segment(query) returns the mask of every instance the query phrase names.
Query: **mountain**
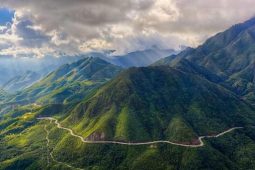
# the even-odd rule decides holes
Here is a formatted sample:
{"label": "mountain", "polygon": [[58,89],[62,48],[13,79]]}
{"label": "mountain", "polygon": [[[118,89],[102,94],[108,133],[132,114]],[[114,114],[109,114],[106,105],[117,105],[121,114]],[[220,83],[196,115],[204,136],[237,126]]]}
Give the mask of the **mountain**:
{"label": "mountain", "polygon": [[172,49],[161,49],[157,47],[153,47],[151,48],[139,51],[134,51],[126,54],[120,55],[115,55],[114,52],[116,51],[112,50],[100,52],[91,52],[84,54],[84,57],[93,57],[102,59],[112,64],[120,66],[124,68],[148,66],[160,59],[171,55],[179,53],[180,52]]}
{"label": "mountain", "polygon": [[198,75],[206,79],[215,83],[219,83],[222,82],[222,78],[213,72],[212,72],[204,67],[196,64],[196,63],[190,61],[184,58],[180,58],[182,59],[176,61],[175,59],[172,60],[170,66],[179,70],[194,74]]}
{"label": "mountain", "polygon": [[154,66],[167,65],[171,64],[173,62],[175,63],[181,59],[186,58],[183,56],[185,56],[190,53],[190,52],[194,50],[193,48],[188,47],[184,49],[180,52],[181,53],[171,55],[167,57],[161,59],[151,64],[150,66]]}
{"label": "mountain", "polygon": [[28,71],[21,75],[19,75],[11,79],[3,85],[3,89],[10,92],[14,92],[22,90],[30,86],[41,78],[41,75],[35,72],[29,71]]}
{"label": "mountain", "polygon": [[[221,77],[224,81],[224,83],[228,84],[237,94],[252,102],[255,102],[254,70],[255,56],[255,18],[253,18],[241,24],[235,25],[223,32],[217,34],[211,38],[210,38],[202,45],[195,49],[189,49],[175,56],[174,55],[175,60],[180,60],[182,57],[196,64],[205,68]],[[171,64],[173,56],[166,58],[161,60],[153,65]]]}
{"label": "mountain", "polygon": [[90,58],[85,58],[71,64],[65,64],[55,71],[52,72],[40,81],[36,83],[30,87],[22,91],[15,95],[13,101],[19,101],[26,100],[31,102],[36,101],[40,103],[60,103],[69,101],[73,102],[82,98],[89,92],[107,81],[112,78],[121,71],[120,67],[113,65],[99,58],[89,57]]}
{"label": "mountain", "polygon": [[46,56],[42,58],[30,57],[17,57],[19,58],[9,56],[3,57],[5,56],[0,56],[0,64],[1,66],[0,71],[0,75],[4,75],[6,76],[1,76],[0,81],[0,86],[1,86],[8,82],[9,80],[22,75],[27,73],[25,72],[29,72],[31,71],[41,75],[44,76],[56,69],[62,65],[67,63],[71,63],[83,58],[83,56],[78,56],[72,57],[66,56],[58,57]]}
{"label": "mountain", "polygon": [[13,107],[5,114],[0,116],[0,169],[100,169],[105,170],[109,169],[160,170],[171,169],[188,170],[212,170],[216,169],[239,170],[254,169],[255,165],[255,107],[251,104],[254,91],[253,87],[254,71],[254,58],[253,31],[255,23],[255,18],[244,23],[236,25],[224,32],[220,33],[209,39],[202,45],[195,49],[189,48],[179,54],[173,55],[157,62],[153,66],[137,68],[130,68],[124,71],[119,67],[98,58],[86,58],[71,64],[64,65],[39,82],[19,93],[12,101],[19,101],[27,99],[34,103]]}
{"label": "mountain", "polygon": [[[20,107],[5,115],[0,121],[0,169],[37,169],[44,166],[50,169],[144,169],[150,170],[159,169],[178,169],[182,170],[213,169],[248,169],[255,165],[254,151],[255,145],[255,135],[254,130],[250,125],[255,125],[255,113],[253,107],[228,90],[198,75],[166,66],[159,67],[133,68],[126,70],[86,97],[82,102],[65,104],[53,104],[45,106],[32,105]],[[90,144],[81,142],[81,138],[70,135],[70,131],[57,128],[53,121],[43,120],[37,120],[36,118],[46,116],[56,116],[63,127],[72,129],[74,133],[82,136],[87,140],[109,140],[131,142],[142,142],[160,140],[167,140],[182,144],[198,144],[198,136],[217,134],[235,126],[244,126],[245,128],[226,134],[219,138],[205,139],[205,146],[197,148],[182,147],[169,144],[158,144],[131,146],[112,144]]]}
{"label": "mountain", "polygon": [[192,143],[199,136],[206,134],[210,134],[217,133],[234,126],[242,126],[254,123],[255,118],[254,109],[229,91],[224,88],[205,79],[197,75],[171,68],[167,66],[160,66],[162,67],[133,68],[121,74],[116,78],[105,85],[95,94],[78,105],[69,115],[64,122],[86,138],[94,138],[97,136],[104,136],[104,138],[99,140],[114,140],[134,141],[167,140]]}
{"label": "mountain", "polygon": [[156,48],[157,47],[149,49],[142,51],[137,51],[129,53],[125,55],[119,56],[113,56],[107,60],[113,64],[118,65],[124,67],[131,67],[133,66],[138,67],[147,66],[162,58],[172,55],[177,53],[177,51],[170,49],[165,49],[167,50]]}
{"label": "mountain", "polygon": [[[111,56],[106,52],[93,52],[85,53],[81,55],[77,56],[64,56],[64,55],[60,57],[46,56],[42,58],[30,57],[19,57],[17,58],[9,56],[3,57],[5,56],[0,56],[0,66],[1,64],[0,73],[1,75],[5,75],[0,78],[0,87],[8,83],[14,79],[18,79],[22,77],[26,76],[27,72],[35,72],[43,77],[55,70],[59,67],[64,64],[69,64],[78,60],[89,57],[100,58],[108,62],[122,67],[143,66],[147,66],[153,63],[159,59],[178,52],[170,49],[166,50],[159,49],[155,47],[155,48],[148,49],[143,51],[135,51],[124,55],[118,56]],[[20,90],[24,87],[20,87],[14,91]],[[10,89],[12,92],[14,88],[10,87]],[[32,85],[31,83],[27,85]]]}

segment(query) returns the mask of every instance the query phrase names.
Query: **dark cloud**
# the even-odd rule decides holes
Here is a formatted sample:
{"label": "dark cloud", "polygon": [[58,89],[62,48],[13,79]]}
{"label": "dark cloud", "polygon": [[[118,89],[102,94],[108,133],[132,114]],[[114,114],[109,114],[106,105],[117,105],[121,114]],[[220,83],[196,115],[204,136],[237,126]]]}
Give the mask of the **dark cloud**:
{"label": "dark cloud", "polygon": [[[79,53],[91,49],[102,49],[109,48],[124,52],[149,47],[155,44],[162,47],[177,47],[180,45],[188,45],[195,46],[202,42],[209,36],[223,30],[236,23],[241,22],[253,16],[255,11],[254,8],[255,4],[255,0],[218,0],[217,1],[208,0],[126,0],[122,1],[118,0],[18,0],[0,0],[0,7],[3,6],[16,10],[16,20],[12,27],[12,37],[10,41],[14,41],[12,49],[20,48],[23,46],[29,49],[38,48],[33,51],[45,51],[57,53]],[[16,51],[22,51],[21,49]]]}
{"label": "dark cloud", "polygon": [[33,23],[29,20],[25,19],[27,20],[22,20],[17,22],[15,28],[15,33],[17,36],[23,38],[17,42],[19,44],[17,45],[28,47],[37,47],[37,48],[42,46],[42,45],[50,42],[50,37],[46,35],[42,32],[39,30],[37,30],[33,29]]}

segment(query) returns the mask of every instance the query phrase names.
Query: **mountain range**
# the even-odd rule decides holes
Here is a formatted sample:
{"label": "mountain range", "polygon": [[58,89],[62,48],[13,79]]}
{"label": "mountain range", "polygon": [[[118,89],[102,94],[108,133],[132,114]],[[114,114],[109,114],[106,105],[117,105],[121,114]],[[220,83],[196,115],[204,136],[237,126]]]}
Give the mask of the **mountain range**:
{"label": "mountain range", "polygon": [[146,67],[135,67],[124,69],[97,57],[87,57],[70,64],[66,64],[62,66],[31,86],[8,98],[6,102],[11,104],[4,114],[0,114],[0,169],[119,169],[156,170],[175,169],[186,170],[223,169],[238,170],[255,169],[255,134],[254,127],[255,123],[254,90],[254,44],[255,18],[245,22],[237,25],[208,39],[205,43],[196,48],[188,48],[179,54],[171,55]]}
{"label": "mountain range", "polygon": [[28,87],[37,81],[42,77],[41,75],[35,72],[30,71],[26,71],[26,72],[20,75],[14,77],[7,82],[3,85],[3,89],[10,92],[14,92],[22,90]]}
{"label": "mountain range", "polygon": [[117,56],[113,55],[111,56],[106,52],[91,52],[78,56],[63,56],[58,58],[54,57],[34,58],[18,58],[18,59],[10,57],[3,57],[0,59],[0,63],[2,66],[0,69],[0,74],[5,75],[0,80],[0,86],[5,90],[11,93],[14,93],[18,91],[21,91],[30,86],[51,72],[55,70],[59,67],[64,64],[69,64],[73,62],[77,61],[81,59],[90,57],[99,58],[108,62],[115,65],[120,66],[125,68],[135,66],[147,66],[164,57],[177,53],[177,51],[170,49],[160,49],[154,46],[154,48],[143,50],[145,51],[136,51],[123,55]]}
{"label": "mountain range", "polygon": [[55,71],[52,72],[40,81],[36,83],[24,90],[14,95],[14,98],[10,101],[19,101],[26,100],[30,102],[49,103],[54,103],[73,102],[77,100],[81,100],[84,96],[92,90],[98,87],[118,74],[122,69],[121,67],[113,65],[99,58],[88,57],[90,58],[85,58],[71,64],[65,64]]}
{"label": "mountain range", "polygon": [[195,49],[188,49],[180,54],[162,59],[153,65],[167,65],[182,59],[186,59],[195,64],[203,67],[209,71],[212,72],[221,78],[223,83],[227,85],[237,94],[251,102],[255,102],[254,74],[255,52],[255,19],[253,18],[245,22],[231,27],[231,28],[210,38],[202,45]]}
{"label": "mountain range", "polygon": [[64,56],[59,58],[47,56],[43,58],[18,57],[18,58],[7,56],[5,57],[1,57],[0,60],[0,66],[1,64],[0,73],[2,75],[6,75],[1,77],[0,82],[0,86],[2,86],[12,79],[18,78],[16,77],[19,76],[23,76],[28,72],[35,72],[43,76],[47,75],[47,74],[56,69],[62,65],[67,63],[71,63],[80,59],[81,59],[79,56],[75,57],[70,57]]}
{"label": "mountain range", "polygon": [[[77,133],[82,134],[86,138],[93,138],[93,140],[106,140],[141,141],[150,141],[160,139],[181,142],[191,142],[195,140],[197,136],[217,133],[229,128],[237,126],[251,125],[255,123],[255,118],[254,109],[248,104],[241,100],[231,92],[201,77],[182,70],[177,70],[166,66],[165,67],[132,68],[124,72],[101,88],[94,94],[78,105],[68,116],[64,121],[65,126],[71,126]],[[104,136],[104,138],[94,139],[98,136]],[[224,105],[224,109],[220,106]]]}
{"label": "mountain range", "polygon": [[171,55],[174,54],[178,53],[178,51],[171,49],[160,49],[156,47],[153,48],[141,51],[137,51],[133,52],[120,56],[114,56],[112,57],[108,60],[107,61],[111,62],[113,64],[118,65],[125,68],[131,67],[135,66],[136,67],[148,66],[160,59]]}

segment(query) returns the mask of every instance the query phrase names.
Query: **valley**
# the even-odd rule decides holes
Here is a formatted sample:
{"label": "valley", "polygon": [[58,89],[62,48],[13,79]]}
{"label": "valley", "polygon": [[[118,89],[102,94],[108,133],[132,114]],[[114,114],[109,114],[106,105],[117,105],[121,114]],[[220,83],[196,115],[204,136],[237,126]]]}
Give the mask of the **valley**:
{"label": "valley", "polygon": [[48,150],[47,151],[49,155],[49,157],[47,157],[48,167],[50,164],[50,159],[55,162],[59,164],[62,164],[67,167],[72,169],[76,169],[81,170],[81,168],[77,168],[64,162],[60,162],[55,159],[52,152],[50,150],[50,141],[49,136],[50,132],[47,128],[47,124],[50,124],[54,122],[57,127],[57,128],[68,131],[70,134],[72,136],[81,140],[83,143],[88,144],[115,144],[133,146],[146,145],[150,145],[150,147],[155,147],[156,144],[160,144],[164,143],[173,145],[178,146],[192,148],[204,147],[204,143],[203,140],[207,138],[217,138],[222,136],[235,130],[241,129],[244,127],[235,127],[227,130],[216,135],[205,136],[201,136],[198,138],[199,142],[199,144],[195,145],[187,145],[178,143],[174,143],[169,141],[156,141],[136,143],[130,142],[109,141],[88,141],[86,140],[81,136],[74,134],[74,133],[71,129],[63,127],[58,121],[57,119],[50,117],[42,117],[36,119],[41,120],[49,121],[49,123],[47,122],[45,123],[44,128],[46,135],[47,146]]}
{"label": "valley", "polygon": [[[3,77],[0,82],[0,170],[73,170],[77,169],[96,170],[231,170],[255,170],[255,64],[255,17],[242,23],[237,24],[209,38],[201,45],[193,48],[185,47],[180,53],[176,50],[154,46],[115,56],[115,50],[105,49],[101,51],[97,50],[75,54],[70,59],[64,52],[62,57],[56,58],[46,56],[40,59],[7,57],[0,58],[0,64],[3,63],[0,72]],[[110,45],[100,41],[100,42],[82,46],[83,50],[94,45]],[[56,35],[55,40],[62,46],[66,42]],[[132,42],[139,47],[145,42],[139,40]],[[30,25],[27,29],[36,29]],[[61,37],[65,39],[65,34]]]}

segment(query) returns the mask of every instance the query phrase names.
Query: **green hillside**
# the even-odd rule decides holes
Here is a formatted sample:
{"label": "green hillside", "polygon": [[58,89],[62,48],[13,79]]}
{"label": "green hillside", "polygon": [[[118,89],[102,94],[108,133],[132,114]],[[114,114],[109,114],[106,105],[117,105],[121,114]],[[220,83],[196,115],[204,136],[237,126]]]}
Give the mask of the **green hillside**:
{"label": "green hillside", "polygon": [[190,73],[195,74],[204,78],[212,82],[216,83],[220,83],[224,80],[222,78],[213,72],[209,70],[204,67],[197,64],[184,58],[180,58],[182,59],[175,59],[171,61],[170,66],[176,69]]}
{"label": "green hillside", "polygon": [[161,67],[133,68],[124,72],[101,88],[95,94],[78,105],[69,115],[64,121],[64,125],[72,127],[77,132],[88,138],[93,138],[97,136],[104,136],[104,139],[112,139],[128,141],[145,141],[159,139],[171,139],[174,141],[191,143],[197,136],[216,133],[235,126],[243,126],[253,124],[255,119],[254,109],[229,91],[218,85],[210,82],[199,76],[183,71],[176,70],[166,66]]}
{"label": "green hillside", "polygon": [[255,49],[254,45],[255,41],[255,18],[240,24],[235,25],[227,30],[223,32],[219,33],[213,37],[208,39],[204,44],[195,49],[188,49],[176,56],[171,56],[167,58],[160,60],[153,65],[161,65],[170,64],[174,61],[184,58],[196,64],[205,68],[211,72],[215,73],[223,79],[224,83],[229,85],[234,92],[248,100],[254,103],[255,99],[254,75]]}
{"label": "green hillside", "polygon": [[29,128],[20,135],[14,135],[1,139],[0,145],[1,149],[0,164],[1,169],[75,169],[79,168],[86,169],[118,169],[151,170],[178,169],[182,170],[215,169],[224,169],[239,170],[251,169],[255,166],[254,151],[255,147],[254,143],[255,139],[254,129],[250,128],[232,133],[218,139],[211,139],[206,142],[207,146],[198,149],[186,148],[163,144],[148,146],[133,146],[109,145],[83,144],[77,139],[60,130],[56,129],[53,125],[49,124],[45,127],[50,130],[49,136],[50,140],[49,151],[53,151],[54,159],[59,162],[55,162],[51,158],[48,164],[48,147],[45,139],[46,133],[44,130],[45,121]]}
{"label": "green hillside", "polygon": [[[1,151],[0,162],[0,169],[75,169],[79,168],[86,169],[133,169],[137,170],[174,169],[186,170],[209,169],[249,169],[255,166],[255,137],[254,128],[250,126],[255,124],[254,108],[237,97],[229,91],[197,75],[165,66],[161,67],[132,68],[122,73],[95,92],[91,93],[83,102],[69,105],[27,106],[14,110],[0,120],[0,147]],[[179,143],[190,144],[195,143],[198,136],[218,133],[235,126],[245,126],[246,128],[229,133],[219,138],[205,140],[205,146],[198,148],[190,148],[165,144],[159,144],[139,146],[130,146],[111,144],[83,144],[80,139],[70,135],[67,131],[57,128],[54,123],[46,120],[36,120],[36,117],[53,116],[60,120],[63,126],[72,128],[76,134],[80,134],[90,140],[111,140],[132,142],[141,141],[167,140]],[[47,144],[46,136],[50,142]]]}
{"label": "green hillside", "polygon": [[68,170],[84,169],[93,170],[219,170],[255,170],[255,108],[252,104],[254,100],[254,75],[255,51],[254,45],[255,18],[244,23],[236,25],[225,31],[209,39],[202,45],[195,49],[190,48],[179,54],[161,60],[149,67],[131,68],[121,72],[121,68],[117,67],[97,58],[87,58],[74,63],[65,65],[50,74],[45,78],[24,91],[20,92],[11,102],[26,100],[35,103],[13,107],[9,107],[5,114],[0,115],[0,169],[7,170],[61,169]]}
{"label": "green hillside", "polygon": [[41,75],[35,72],[29,71],[28,71],[24,73],[24,74],[16,76],[12,78],[7,82],[3,85],[3,88],[7,91],[14,92],[22,90],[30,86],[41,78]]}
{"label": "green hillside", "polygon": [[121,71],[121,68],[106,62],[98,58],[93,58],[91,57],[83,59],[71,64],[67,64],[62,66],[57,70],[51,73],[46,77],[37,83],[23,91],[15,95],[12,101],[19,101],[26,100],[30,102],[47,103],[75,102],[76,100],[80,100],[92,90],[101,85],[107,81],[112,78]]}

